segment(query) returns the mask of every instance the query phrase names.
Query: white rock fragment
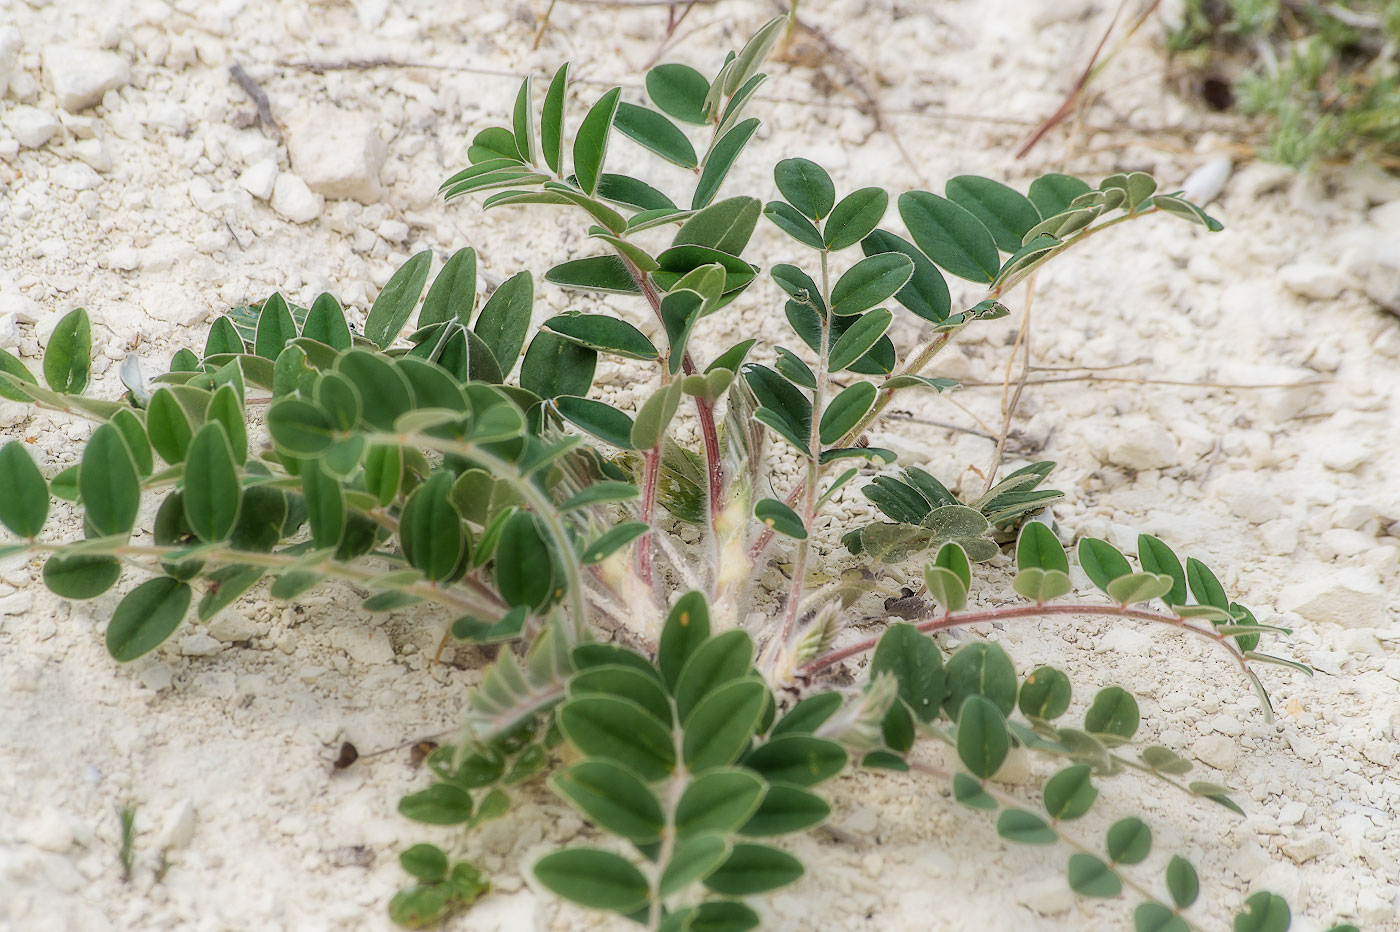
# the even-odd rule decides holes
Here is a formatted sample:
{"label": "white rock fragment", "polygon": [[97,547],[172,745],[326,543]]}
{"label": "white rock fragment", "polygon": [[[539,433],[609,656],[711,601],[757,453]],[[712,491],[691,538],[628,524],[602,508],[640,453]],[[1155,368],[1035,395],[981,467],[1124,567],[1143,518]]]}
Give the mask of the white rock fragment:
{"label": "white rock fragment", "polygon": [[1323,856],[1332,850],[1331,844],[1324,835],[1318,834],[1292,840],[1283,846],[1283,852],[1288,858],[1296,863],[1302,863]]}
{"label": "white rock fragment", "polygon": [[1277,519],[1259,526],[1258,532],[1267,554],[1285,556],[1292,554],[1298,546],[1298,529],[1295,523],[1286,519]]}
{"label": "white rock fragment", "polygon": [[1132,416],[1121,419],[1116,425],[1116,435],[1107,447],[1107,461],[1114,465],[1136,470],[1160,469],[1176,465],[1179,460],[1179,448],[1176,439],[1160,425],[1145,417]]}
{"label": "white rock fragment", "polygon": [[223,644],[203,632],[197,632],[181,639],[179,643],[179,649],[182,656],[197,657],[213,656],[223,649]]}
{"label": "white rock fragment", "polygon": [[387,152],[373,123],[367,116],[333,107],[318,107],[294,115],[288,128],[287,143],[293,169],[313,191],[332,199],[350,198],[365,203],[373,203],[381,198],[380,171]]}
{"label": "white rock fragment", "polygon": [[219,641],[226,643],[246,642],[262,633],[258,623],[238,612],[230,609],[219,614],[207,626],[206,630],[209,635]]}
{"label": "white rock fragment", "polygon": [[1376,570],[1347,567],[1287,586],[1278,595],[1279,610],[1294,612],[1313,623],[1330,623],[1352,628],[1385,628],[1388,624],[1385,592]]}
{"label": "white rock fragment", "polygon": [[110,156],[103,142],[98,138],[83,139],[73,145],[73,153],[83,162],[92,169],[98,172],[107,172],[111,170],[112,164]]}
{"label": "white rock fragment", "polygon": [[1017,902],[1040,915],[1060,915],[1070,910],[1074,902],[1073,893],[1061,877],[1050,877],[1042,880],[1018,883],[1015,887],[1015,898]]}
{"label": "white rock fragment", "polygon": [[162,851],[178,850],[188,846],[194,836],[196,816],[195,808],[190,800],[182,799],[167,813],[157,838],[157,848]]}
{"label": "white rock fragment", "polygon": [[115,53],[67,45],[50,45],[43,49],[41,57],[44,79],[57,98],[60,106],[73,113],[98,104],[107,92],[120,88],[130,82],[130,68],[126,60]]}
{"label": "white rock fragment", "polygon": [[36,148],[48,142],[60,130],[60,124],[53,114],[32,106],[20,105],[8,109],[4,116],[4,123],[21,147]]}
{"label": "white rock fragment", "polygon": [[1261,525],[1279,518],[1281,514],[1281,507],[1277,496],[1258,488],[1245,486],[1230,488],[1222,492],[1220,496],[1232,513],[1252,524]]}
{"label": "white rock fragment", "polygon": [[59,167],[51,175],[54,182],[60,187],[75,191],[86,191],[97,187],[102,183],[102,179],[93,168],[85,164],[70,163]]}
{"label": "white rock fragment", "polygon": [[22,615],[32,610],[34,596],[31,591],[20,590],[0,598],[0,616]]}
{"label": "white rock fragment", "polygon": [[1351,472],[1370,460],[1376,451],[1372,445],[1354,438],[1336,438],[1329,442],[1320,452],[1319,458],[1325,467],[1340,472]]}
{"label": "white rock fragment", "polygon": [[1296,825],[1303,821],[1306,814],[1307,808],[1304,803],[1297,801],[1292,801],[1283,806],[1279,813],[1279,821],[1285,825]]}
{"label": "white rock fragment", "polygon": [[22,294],[14,293],[0,293],[0,314],[11,314],[15,315],[17,322],[23,324],[34,324],[42,315],[42,310],[39,304],[32,299]]}
{"label": "white rock fragment", "polygon": [[0,313],[0,348],[11,349],[18,347],[23,335],[19,328],[17,315],[13,313]]}
{"label": "white rock fragment", "polygon": [[1334,266],[1315,262],[1301,262],[1283,266],[1279,270],[1280,281],[1290,290],[1301,297],[1313,300],[1332,300],[1338,297],[1346,287],[1347,280],[1344,274]]}
{"label": "white rock fragment", "polygon": [[18,30],[11,26],[0,28],[0,100],[3,100],[7,93],[12,79],[19,69],[18,58],[18,52],[22,44],[22,38]]}
{"label": "white rock fragment", "polygon": [[1229,178],[1233,167],[1232,159],[1226,154],[1214,158],[1200,166],[1188,176],[1182,185],[1182,197],[1200,206],[1204,206],[1210,203],[1220,194]]}
{"label": "white rock fragment", "polygon": [[1222,734],[1210,734],[1199,738],[1192,746],[1191,753],[1199,760],[1222,771],[1228,772],[1234,767],[1237,757],[1237,747],[1234,741]]}
{"label": "white rock fragment", "polygon": [[330,634],[331,646],[344,651],[355,662],[370,665],[391,663],[394,659],[394,653],[392,645],[383,629],[365,626],[338,626]]}
{"label": "white rock fragment", "polygon": [[279,174],[279,168],[276,160],[272,158],[266,158],[251,165],[238,175],[238,184],[259,200],[267,200],[272,197]]}
{"label": "white rock fragment", "polygon": [[271,198],[271,205],[274,211],[286,219],[298,223],[304,223],[313,220],[320,214],[322,203],[320,197],[312,191],[303,179],[296,174],[282,173],[276,179]]}
{"label": "white rock fragment", "polygon": [[141,267],[141,255],[139,251],[131,247],[118,247],[109,251],[106,257],[106,266],[112,269],[122,271],[133,271]]}

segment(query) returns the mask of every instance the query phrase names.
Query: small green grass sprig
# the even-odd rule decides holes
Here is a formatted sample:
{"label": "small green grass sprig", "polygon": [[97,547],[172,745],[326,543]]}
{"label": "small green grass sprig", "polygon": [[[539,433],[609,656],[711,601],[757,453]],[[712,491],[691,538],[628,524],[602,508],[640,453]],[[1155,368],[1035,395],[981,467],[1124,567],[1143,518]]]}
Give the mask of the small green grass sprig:
{"label": "small green grass sprig", "polygon": [[[1240,812],[1226,786],[1182,779],[1192,765],[1168,747],[1130,748],[1141,716],[1129,687],[1099,689],[1080,723],[1064,724],[1073,688],[1064,672],[1040,665],[1022,678],[1000,645],[975,640],[949,652],[931,635],[969,625],[1091,615],[1198,638],[1229,655],[1269,709],[1258,666],[1306,667],[1257,648],[1288,631],[1258,624],[1205,566],[1144,535],[1135,562],[1102,540],[1080,540],[1077,561],[1099,594],[1072,602],[1069,558],[1045,520],[1063,492],[1042,488],[1053,463],[1014,469],[977,500],[960,502],[930,471],[906,465],[864,439],[899,394],[956,389],[930,367],[960,333],[1005,318],[1014,289],[1048,262],[1121,223],[1166,214],[1218,231],[1219,223],[1142,172],[1110,175],[1095,186],[1058,172],[1035,179],[1025,191],[967,174],[934,191],[839,190],[821,165],[793,153],[773,166],[774,200],[725,190],[760,121],[749,113],[785,20],[777,17],[726,58],[714,76],[672,63],[648,71],[645,103],[610,88],[567,124],[569,66],[556,71],[540,101],[527,77],[506,126],[479,131],[443,196],[487,193],[482,207],[555,207],[575,215],[594,252],[547,268],[544,285],[610,296],[600,312],[555,314],[535,326],[536,275],[520,269],[479,301],[477,251],[414,255],[388,280],[357,330],[332,294],[298,307],[278,293],[219,317],[200,351],[182,349],[149,381],[125,365],[121,400],[91,398],[91,320],[80,308],[61,319],[44,353],[41,382],[19,359],[0,350],[0,395],[94,423],[78,464],[46,477],[22,442],[0,446],[0,522],[18,539],[0,552],[43,555],[43,582],[65,599],[95,599],[138,571],[111,613],[104,638],[112,658],[125,663],[157,650],[183,623],[204,624],[257,584],[293,603],[317,585],[348,582],[366,592],[365,613],[434,606],[454,618],[445,637],[498,649],[468,697],[461,736],[427,758],[434,780],[399,803],[408,819],[467,830],[453,851],[417,844],[400,855],[414,882],[390,900],[390,916],[405,927],[428,927],[485,895],[491,881],[470,859],[470,829],[522,806],[520,787],[542,780],[586,818],[593,838],[523,865],[559,897],[626,916],[652,932],[741,932],[762,924],[750,897],[798,880],[806,869],[780,839],[819,826],[832,811],[822,787],[852,767],[917,771],[950,787],[957,802],[992,813],[1003,840],[1067,847],[1066,880],[1083,897],[1134,896],[1137,932],[1204,929],[1190,911],[1201,886],[1195,867],[1176,855],[1160,882],[1141,873],[1153,836],[1129,799],[1102,840],[1072,831],[1114,775],[1130,772]],[[863,641],[839,637],[856,604],[908,580],[897,569],[918,560],[925,580],[903,622]],[[794,338],[772,347],[747,338],[706,360],[696,335],[714,316],[781,312]],[[817,518],[843,488],[864,475],[863,494],[891,520],[837,530],[847,547],[828,556],[812,545]],[[974,569],[1014,539],[1018,603],[969,609]],[[778,537],[792,552],[788,591],[765,624],[743,628]],[[784,295],[770,311],[750,291],[763,270],[745,258],[754,237],[778,232],[793,256],[765,271]],[[593,395],[599,356],[628,360],[642,400],[628,412]],[[637,146],[672,165],[671,193],[614,170],[613,145]],[[1037,792],[1005,789],[995,780],[1014,748],[1059,767]],[[1235,932],[1284,932],[1291,919],[1282,899],[1259,892],[1237,914]],[[82,538],[59,541],[46,533],[54,498],[82,518]],[[890,334],[895,315],[908,313],[929,330],[925,343],[900,347]],[[769,498],[777,451],[799,457],[800,480]],[[945,274],[984,288],[972,305],[955,310]],[[156,504],[151,540],[132,539],[144,502]],[[630,301],[655,320],[645,330],[613,308]],[[868,654],[865,678],[835,675]],[[693,417],[698,445],[675,428]],[[904,232],[885,221],[892,202]]]}
{"label": "small green grass sprig", "polygon": [[1276,0],[1188,0],[1180,26],[1168,37],[1168,47],[1199,69],[1218,72],[1221,58],[1243,64],[1233,95],[1240,112],[1265,119],[1269,139],[1261,151],[1264,158],[1302,168],[1323,160],[1367,156],[1393,172],[1400,168],[1400,66],[1394,51],[1400,40],[1400,7],[1386,0],[1339,5],[1310,2],[1281,3]]}

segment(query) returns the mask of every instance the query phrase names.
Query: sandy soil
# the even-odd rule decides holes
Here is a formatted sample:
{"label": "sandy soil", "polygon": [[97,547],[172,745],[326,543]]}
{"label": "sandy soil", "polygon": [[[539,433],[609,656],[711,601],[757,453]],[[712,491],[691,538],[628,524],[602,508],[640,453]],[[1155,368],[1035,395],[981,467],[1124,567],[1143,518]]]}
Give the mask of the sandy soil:
{"label": "sandy soil", "polygon": [[[1400,321],[1377,304],[1399,295],[1400,182],[1361,168],[1304,178],[1260,164],[1237,164],[1212,210],[1228,227],[1213,237],[1165,218],[1125,226],[1039,277],[1031,333],[1038,366],[1125,367],[1025,391],[1009,460],[1057,459],[1060,526],[1131,548],[1142,530],[1208,562],[1262,621],[1297,627],[1281,652],[1317,667],[1313,680],[1265,670],[1280,716],[1267,725],[1244,683],[1195,643],[1109,622],[1061,622],[979,632],[1004,644],[1023,670],[1044,662],[1067,669],[1082,695],[1115,681],[1133,688],[1144,709],[1143,735],[1196,758],[1199,775],[1237,787],[1247,819],[1127,777],[1111,780],[1082,837],[1092,840],[1113,817],[1145,811],[1159,842],[1141,877],[1155,888],[1170,851],[1192,855],[1204,878],[1201,924],[1218,929],[1250,890],[1285,893],[1304,932],[1350,918],[1370,930],[1400,930],[1400,793],[1395,748],[1400,735],[1400,415]],[[92,312],[100,394],[118,395],[117,362],[134,349],[153,371],[179,346],[198,347],[214,314],[277,289],[301,304],[330,289],[360,313],[407,255],[475,245],[491,273],[544,269],[589,247],[560,213],[492,211],[434,200],[440,179],[463,164],[470,134],[504,117],[520,74],[575,62],[577,107],[619,82],[633,95],[666,27],[665,8],[624,10],[560,1],[536,51],[529,51],[547,3],[84,0],[0,3],[0,316],[0,343],[34,364],[56,320],[75,305]],[[469,837],[414,826],[394,814],[396,798],[426,781],[402,747],[333,774],[330,763],[345,739],[365,753],[450,729],[480,665],[472,650],[445,666],[426,663],[446,620],[412,612],[371,620],[352,591],[323,587],[290,608],[255,593],[207,628],[187,627],[152,657],[120,668],[105,655],[101,634],[118,595],[68,604],[44,591],[35,560],[0,563],[0,928],[22,930],[387,929],[386,900],[404,879],[395,854],[414,840],[453,845],[492,872],[498,891],[448,928],[477,931],[605,927],[559,905],[519,872],[536,854],[585,831],[577,816],[539,791],[513,817]],[[827,165],[844,191],[865,184],[937,190],[952,175],[971,171],[1023,184],[1040,171],[1152,170],[1170,187],[1213,160],[1246,126],[1180,97],[1151,27],[1104,77],[1096,103],[1019,163],[1009,154],[1078,73],[1112,3],[815,0],[802,10],[848,57],[800,46],[798,62],[776,65],[758,111],[766,123],[729,187],[768,193],[772,161],[796,153]],[[759,904],[774,931],[1129,928],[1131,904],[1075,901],[1062,879],[1064,849],[1008,849],[984,816],[958,807],[930,781],[862,773],[836,783],[833,831],[794,841],[809,877]],[[256,108],[228,72],[237,63],[265,91],[285,139],[369,129],[384,143],[383,169],[328,198],[307,190],[279,135],[249,122]],[[994,385],[910,406],[913,417],[971,428],[1000,425],[1000,381],[1027,295],[1015,293],[1012,318],[971,332],[937,374]],[[876,440],[950,482],[979,483],[993,446],[979,435],[894,421]],[[773,11],[758,0],[728,0],[686,18],[687,46],[664,57],[709,68]],[[27,439],[48,475],[73,462],[89,426],[0,403],[2,437]],[[711,346],[736,333],[789,342],[770,284],[699,336]],[[130,68],[93,108],[48,74],[76,61],[79,81],[115,64]],[[117,805],[139,803],[135,877],[124,884],[117,864]],[[634,400],[624,370],[601,368],[600,389],[622,405]],[[796,253],[769,227],[755,261],[790,261]],[[837,502],[836,525],[868,514],[854,493]],[[544,286],[538,313],[584,305]],[[984,571],[981,597],[1008,590],[1003,566]],[[287,62],[397,62],[316,72]],[[59,503],[51,530],[76,534],[73,512]],[[918,336],[906,317],[894,337],[907,346]],[[639,323],[638,308],[604,302]],[[1228,386],[1315,383],[1259,390]]]}

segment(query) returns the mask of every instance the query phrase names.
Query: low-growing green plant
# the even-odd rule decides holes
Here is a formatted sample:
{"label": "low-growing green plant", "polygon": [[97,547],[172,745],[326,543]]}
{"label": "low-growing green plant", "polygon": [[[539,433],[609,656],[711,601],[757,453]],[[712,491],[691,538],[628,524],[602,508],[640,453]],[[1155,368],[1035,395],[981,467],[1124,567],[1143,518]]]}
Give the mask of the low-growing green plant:
{"label": "low-growing green plant", "polygon": [[[1096,187],[1060,173],[1037,178],[1025,196],[991,179],[959,175],[940,194],[910,190],[895,199],[908,238],[883,227],[890,195],[878,186],[840,193],[819,164],[794,156],[775,165],[776,201],[719,192],[760,122],[747,114],[784,19],[769,22],[712,77],[673,63],[647,73],[648,107],[609,89],[566,129],[567,64],[538,101],[527,78],[510,123],[475,135],[466,167],[443,184],[447,198],[494,190],[484,206],[547,205],[580,214],[596,254],[550,267],[543,280],[570,291],[633,298],[657,323],[644,330],[614,311],[567,312],[533,325],[535,278],[526,270],[508,277],[478,306],[478,254],[463,248],[431,275],[432,254],[412,256],[383,287],[358,333],[330,294],[299,308],[278,295],[219,317],[199,353],[182,348],[149,383],[128,366],[121,400],[90,398],[90,319],[77,309],[59,323],[43,357],[43,385],[18,359],[0,352],[0,395],[96,422],[78,464],[46,477],[19,441],[0,448],[0,521],[21,540],[0,551],[45,554],[44,583],[64,598],[91,599],[116,586],[129,566],[146,577],[119,600],[106,628],[107,650],[120,662],[147,655],[190,617],[204,623],[265,579],[274,598],[291,600],[328,580],[366,589],[369,613],[428,603],[452,612],[455,639],[501,647],[470,696],[461,738],[429,755],[433,784],[401,800],[401,813],[424,824],[472,826],[509,815],[517,786],[542,778],[593,825],[598,845],[564,847],[527,866],[549,890],[586,907],[614,911],[652,930],[746,930],[761,924],[746,898],[797,880],[805,867],[776,840],[820,825],[831,813],[822,786],[851,767],[917,770],[950,787],[957,802],[986,811],[1004,840],[1068,847],[1067,882],[1084,897],[1133,896],[1139,932],[1201,928],[1190,910],[1201,886],[1193,865],[1176,855],[1156,879],[1142,869],[1154,839],[1143,820],[1126,813],[1099,839],[1073,831],[1111,777],[1128,771],[1240,812],[1226,786],[1189,779],[1190,763],[1165,746],[1130,750],[1140,713],[1130,690],[1107,685],[1073,722],[1068,676],[1044,665],[1023,676],[997,643],[973,639],[952,650],[930,635],[975,624],[1092,615],[1202,639],[1235,663],[1270,713],[1258,667],[1306,668],[1258,648],[1285,631],[1258,623],[1203,564],[1143,535],[1133,562],[1104,540],[1080,539],[1076,558],[1099,595],[1071,601],[1070,564],[1046,509],[1064,493],[1041,488],[1052,463],[1013,469],[979,498],[964,503],[924,468],[886,473],[896,454],[867,445],[866,434],[901,392],[948,392],[957,383],[928,373],[935,356],[964,330],[1007,315],[1004,298],[1046,263],[1119,224],[1160,214],[1219,229],[1202,211],[1138,172],[1109,176]],[[770,268],[796,343],[769,347],[749,338],[705,360],[694,337],[714,314],[764,313],[748,292],[761,271],[744,257],[763,217],[787,238],[795,262]],[[391,900],[394,920],[418,928],[472,903],[490,884],[479,868],[432,845],[413,845],[400,858],[416,882]],[[842,634],[857,602],[897,592],[917,559],[925,581],[906,620],[862,640]],[[890,520],[842,530],[846,550],[814,547],[817,515],[861,475],[864,495]],[[693,186],[680,201],[631,175],[609,172],[610,148],[635,144],[674,164]],[[1014,541],[1016,604],[973,606],[974,567],[995,556]],[[644,399],[628,412],[590,395],[600,354],[630,360]],[[1036,793],[999,786],[995,777],[1016,748],[1058,768]],[[1256,893],[1234,921],[1237,932],[1281,932],[1290,922],[1280,897]],[[59,542],[45,535],[53,497],[81,509],[83,539]],[[769,601],[754,582],[772,563],[774,538],[786,537],[787,596]],[[896,312],[922,320],[928,340],[902,348],[888,334]],[[954,311],[945,272],[986,288],[973,305]],[[151,542],[130,539],[144,501],[158,500]],[[778,458],[797,457],[794,484],[774,488]],[[868,654],[867,677],[832,675]],[[686,410],[699,444],[677,428]],[[743,626],[755,606],[765,622]]]}
{"label": "low-growing green plant", "polygon": [[1263,117],[1268,127],[1268,141],[1260,154],[1271,160],[1302,167],[1323,159],[1366,155],[1393,171],[1400,168],[1400,61],[1395,52],[1400,39],[1400,6],[1391,0],[1337,4],[1267,0],[1188,0],[1167,45],[1209,80],[1225,83],[1221,65],[1229,62],[1239,73],[1232,91],[1216,103],[1224,105],[1231,96],[1242,113]]}

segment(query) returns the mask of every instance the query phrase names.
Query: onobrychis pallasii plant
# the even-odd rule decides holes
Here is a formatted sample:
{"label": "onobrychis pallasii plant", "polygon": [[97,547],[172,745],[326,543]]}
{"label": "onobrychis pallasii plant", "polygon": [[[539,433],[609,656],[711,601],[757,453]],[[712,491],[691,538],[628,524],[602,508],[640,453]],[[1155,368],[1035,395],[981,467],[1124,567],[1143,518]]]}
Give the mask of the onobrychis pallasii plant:
{"label": "onobrychis pallasii plant", "polygon": [[[820,786],[853,767],[919,771],[986,816],[1008,842],[1068,848],[1067,883],[1082,897],[1130,897],[1137,932],[1196,930],[1197,870],[1181,855],[1146,871],[1153,835],[1141,818],[1125,814],[1099,839],[1074,831],[1106,780],[1127,770],[1239,812],[1226,786],[1189,780],[1190,763],[1165,746],[1130,748],[1140,717],[1131,691],[1111,685],[1095,694],[1081,722],[1065,723],[1072,687],[1065,673],[1022,657],[1025,676],[993,640],[965,640],[953,650],[937,634],[980,623],[1095,615],[1206,640],[1231,658],[1270,714],[1259,666],[1307,668],[1258,649],[1279,634],[1230,598],[1207,566],[1144,534],[1135,563],[1103,540],[1079,539],[1076,559],[1099,593],[1071,602],[1070,567],[1048,509],[1063,493],[1041,487],[1053,464],[1036,462],[1004,475],[979,499],[962,502],[932,474],[866,442],[865,435],[901,393],[953,390],[930,365],[963,330],[1007,315],[1006,297],[1047,262],[1121,223],[1162,215],[1220,229],[1204,212],[1140,172],[1112,175],[1095,186],[1059,173],[1035,179],[1026,195],[981,176],[950,178],[943,195],[910,190],[895,199],[907,238],[885,228],[890,194],[877,186],[839,193],[821,166],[796,156],[774,166],[777,201],[720,191],[760,123],[748,115],[784,18],[766,24],[711,77],[673,63],[647,73],[648,107],[609,89],[581,115],[567,120],[568,65],[552,76],[539,111],[531,80],[521,87],[510,126],[477,133],[465,168],[444,183],[446,198],[492,191],[484,207],[539,205],[577,215],[597,254],[550,267],[543,280],[568,291],[612,294],[656,319],[649,335],[617,314],[568,312],[532,325],[535,278],[526,270],[506,278],[478,308],[478,255],[470,248],[451,254],[428,286],[433,254],[414,255],[388,280],[357,333],[331,294],[298,308],[277,294],[217,319],[200,354],[182,348],[150,382],[125,365],[121,400],[89,398],[90,318],[79,308],[62,319],[43,355],[42,383],[16,358],[0,351],[0,395],[96,422],[78,464],[46,478],[20,441],[0,448],[0,521],[21,540],[0,550],[42,555],[44,583],[63,598],[90,599],[116,586],[130,567],[144,578],[119,601],[105,631],[110,655],[124,663],[156,649],[189,617],[204,623],[263,580],[285,601],[330,580],[362,589],[366,613],[429,602],[454,614],[450,637],[500,649],[471,695],[460,738],[428,757],[436,782],[402,800],[399,811],[426,824],[466,826],[510,816],[513,787],[543,778],[591,824],[599,844],[563,848],[522,867],[564,899],[624,915],[647,930],[737,932],[762,925],[747,898],[798,880],[805,866],[775,840],[820,826],[831,812]],[[771,314],[747,293],[761,270],[743,258],[758,228],[785,236],[793,261],[771,268],[794,339],[786,348],[747,340],[703,360],[690,339],[714,314]],[[424,843],[400,855],[416,882],[392,898],[390,915],[406,927],[428,926],[480,897],[490,881],[475,865]],[[812,546],[816,516],[855,483],[887,520],[844,531],[829,553]],[[679,200],[632,176],[607,171],[611,147],[637,145],[675,165],[692,190]],[[647,397],[630,413],[589,396],[599,354],[631,359]],[[842,632],[864,603],[897,592],[922,563],[923,590],[903,596],[906,619],[863,639]],[[969,608],[974,568],[1014,545],[1016,603]],[[1235,932],[1283,932],[1291,922],[1285,901],[1263,891],[1241,905]],[[995,779],[1014,748],[1060,768],[1038,788],[1011,789]],[[81,507],[84,539],[58,542],[44,535],[52,496]],[[754,583],[780,553],[788,591],[759,625],[739,623],[766,603]],[[927,342],[899,348],[887,333],[897,312],[926,322]],[[987,286],[982,300],[955,313],[943,273]],[[130,539],[144,497],[159,498],[151,544]],[[792,487],[778,487],[772,462],[793,450],[803,467]],[[248,415],[265,404],[265,434]]]}

